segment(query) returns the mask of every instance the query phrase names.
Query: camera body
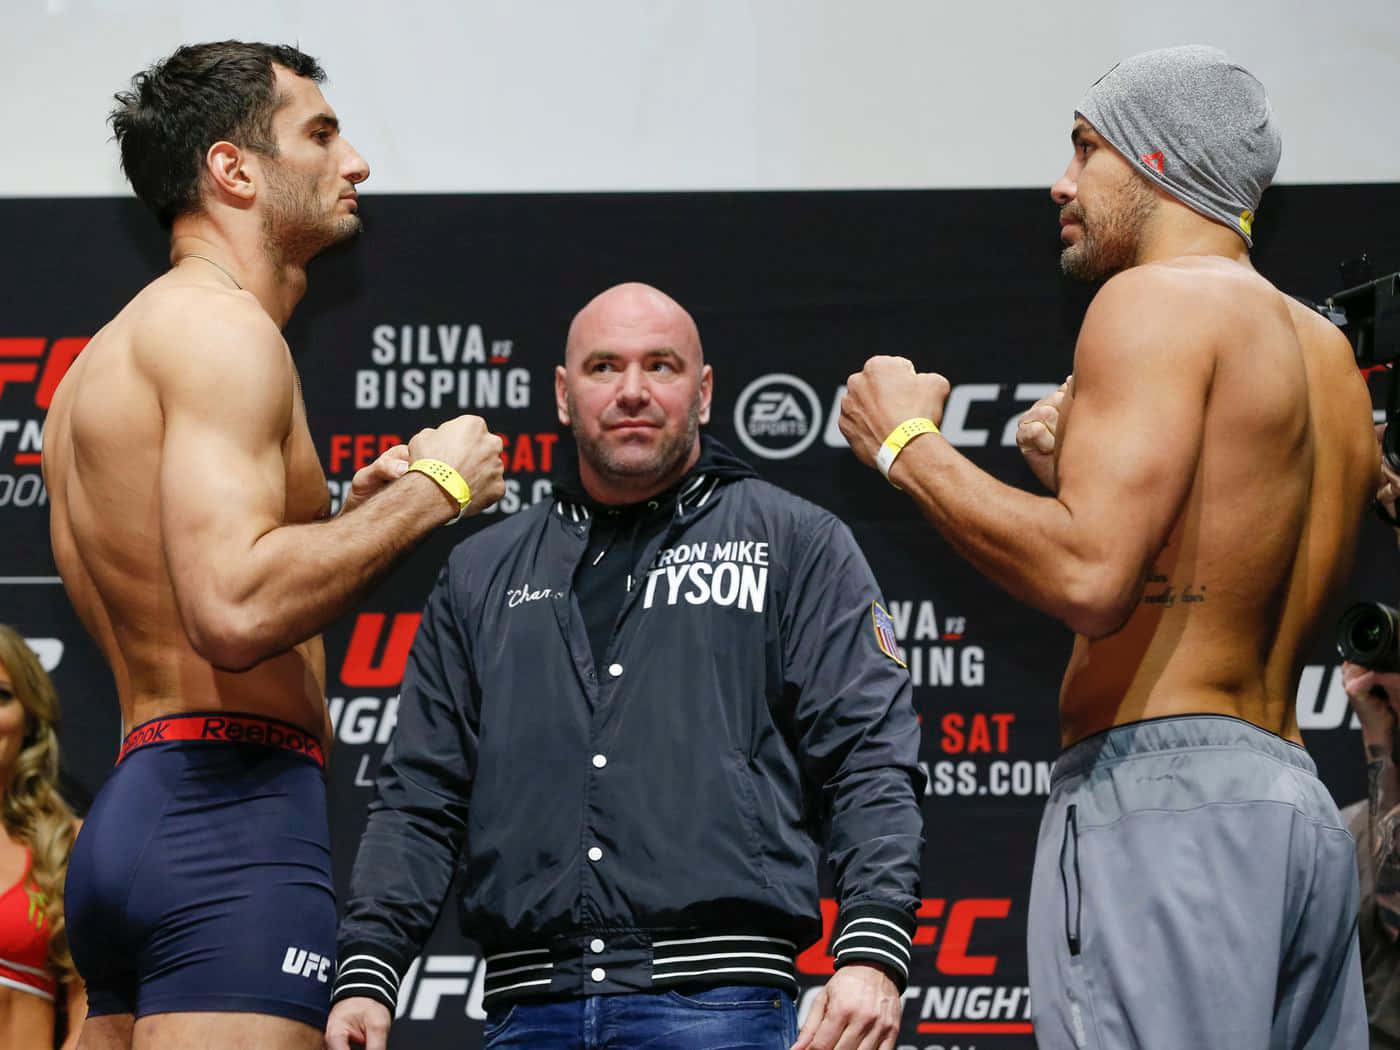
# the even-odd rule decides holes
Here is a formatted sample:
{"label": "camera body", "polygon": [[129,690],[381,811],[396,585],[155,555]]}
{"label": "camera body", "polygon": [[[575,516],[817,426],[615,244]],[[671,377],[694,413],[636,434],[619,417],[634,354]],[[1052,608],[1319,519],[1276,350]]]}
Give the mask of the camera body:
{"label": "camera body", "polygon": [[1352,605],[1344,612],[1338,623],[1337,650],[1343,659],[1374,671],[1391,672],[1400,671],[1400,610],[1379,602],[1363,602]]}

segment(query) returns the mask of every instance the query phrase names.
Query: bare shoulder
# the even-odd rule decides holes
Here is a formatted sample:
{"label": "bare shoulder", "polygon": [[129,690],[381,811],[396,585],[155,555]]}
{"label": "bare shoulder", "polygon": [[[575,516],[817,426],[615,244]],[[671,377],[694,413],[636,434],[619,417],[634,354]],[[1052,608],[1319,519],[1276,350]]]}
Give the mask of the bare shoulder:
{"label": "bare shoulder", "polygon": [[1365,378],[1357,365],[1351,345],[1340,329],[1316,311],[1289,297],[1284,298],[1300,344],[1308,380],[1312,410],[1328,440],[1348,449],[1360,462],[1370,465],[1378,454],[1372,428],[1372,399]]}
{"label": "bare shoulder", "polygon": [[1075,352],[1075,375],[1100,367],[1150,368],[1154,363],[1175,369],[1188,368],[1194,360],[1207,367],[1223,324],[1215,300],[1221,296],[1207,276],[1194,267],[1181,267],[1168,262],[1139,265],[1111,277],[1097,293],[1085,315]]}
{"label": "bare shoulder", "polygon": [[1351,346],[1341,329],[1314,309],[1291,297],[1279,293],[1287,308],[1294,327],[1303,346],[1331,371],[1335,371],[1339,378],[1360,379],[1360,375]]}
{"label": "bare shoulder", "polygon": [[132,352],[137,367],[151,380],[163,402],[191,393],[200,399],[225,399],[246,405],[249,395],[259,400],[282,400],[293,391],[294,374],[290,353],[282,334],[254,297],[246,293],[214,287],[173,284],[162,286],[157,281],[132,302]]}

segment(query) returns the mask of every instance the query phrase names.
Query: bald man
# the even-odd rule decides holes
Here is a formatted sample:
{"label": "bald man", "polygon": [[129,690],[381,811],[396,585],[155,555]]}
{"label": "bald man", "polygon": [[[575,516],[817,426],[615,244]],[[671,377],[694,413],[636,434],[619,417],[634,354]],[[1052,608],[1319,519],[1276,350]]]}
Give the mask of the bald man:
{"label": "bald man", "polygon": [[[771,485],[699,428],[709,417],[713,381],[693,319],[669,297],[632,283],[604,291],[574,318],[555,385],[559,421],[572,429],[579,455],[555,481],[553,498],[475,535],[455,549],[428,602],[402,687],[397,732],[385,756],[351,882],[326,1045],[382,1050],[401,979],[433,925],[461,851],[464,871],[463,928],[484,950],[487,1048],[657,1047],[673,1050],[893,1047],[908,970],[922,843],[917,719],[874,578],[847,529],[830,514]],[[826,828],[840,912],[831,942],[837,968],[797,1034],[795,956],[821,935],[816,828]]]}

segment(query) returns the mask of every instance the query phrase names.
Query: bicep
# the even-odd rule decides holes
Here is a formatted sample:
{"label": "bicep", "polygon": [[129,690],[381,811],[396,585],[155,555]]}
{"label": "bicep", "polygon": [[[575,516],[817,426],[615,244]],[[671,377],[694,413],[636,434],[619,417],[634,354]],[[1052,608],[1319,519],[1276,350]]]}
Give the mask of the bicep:
{"label": "bicep", "polygon": [[1208,334],[1170,325],[1159,314],[1168,304],[1159,303],[1146,307],[1120,294],[1087,317],[1076,349],[1074,401],[1060,434],[1059,496],[1089,548],[1126,571],[1140,572],[1165,542],[1191,488],[1201,450],[1212,357]]}
{"label": "bicep", "polygon": [[291,425],[294,388],[289,357],[280,339],[259,331],[250,333],[225,330],[217,339],[226,346],[204,346],[164,371],[159,382],[164,428],[158,485],[163,543],[172,582],[182,606],[191,589],[216,589],[221,570],[237,562],[263,534],[282,523],[285,507],[285,464],[282,450]]}

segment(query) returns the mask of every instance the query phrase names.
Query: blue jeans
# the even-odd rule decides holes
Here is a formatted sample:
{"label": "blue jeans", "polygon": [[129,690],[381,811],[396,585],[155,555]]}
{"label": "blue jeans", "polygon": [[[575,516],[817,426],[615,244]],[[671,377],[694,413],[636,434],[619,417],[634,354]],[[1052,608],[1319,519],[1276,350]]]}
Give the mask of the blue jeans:
{"label": "blue jeans", "polygon": [[789,1050],[797,1035],[795,1003],[785,991],[764,987],[724,986],[724,987],[590,997],[560,1001],[523,1002],[488,1015],[484,1031],[483,1050]]}

